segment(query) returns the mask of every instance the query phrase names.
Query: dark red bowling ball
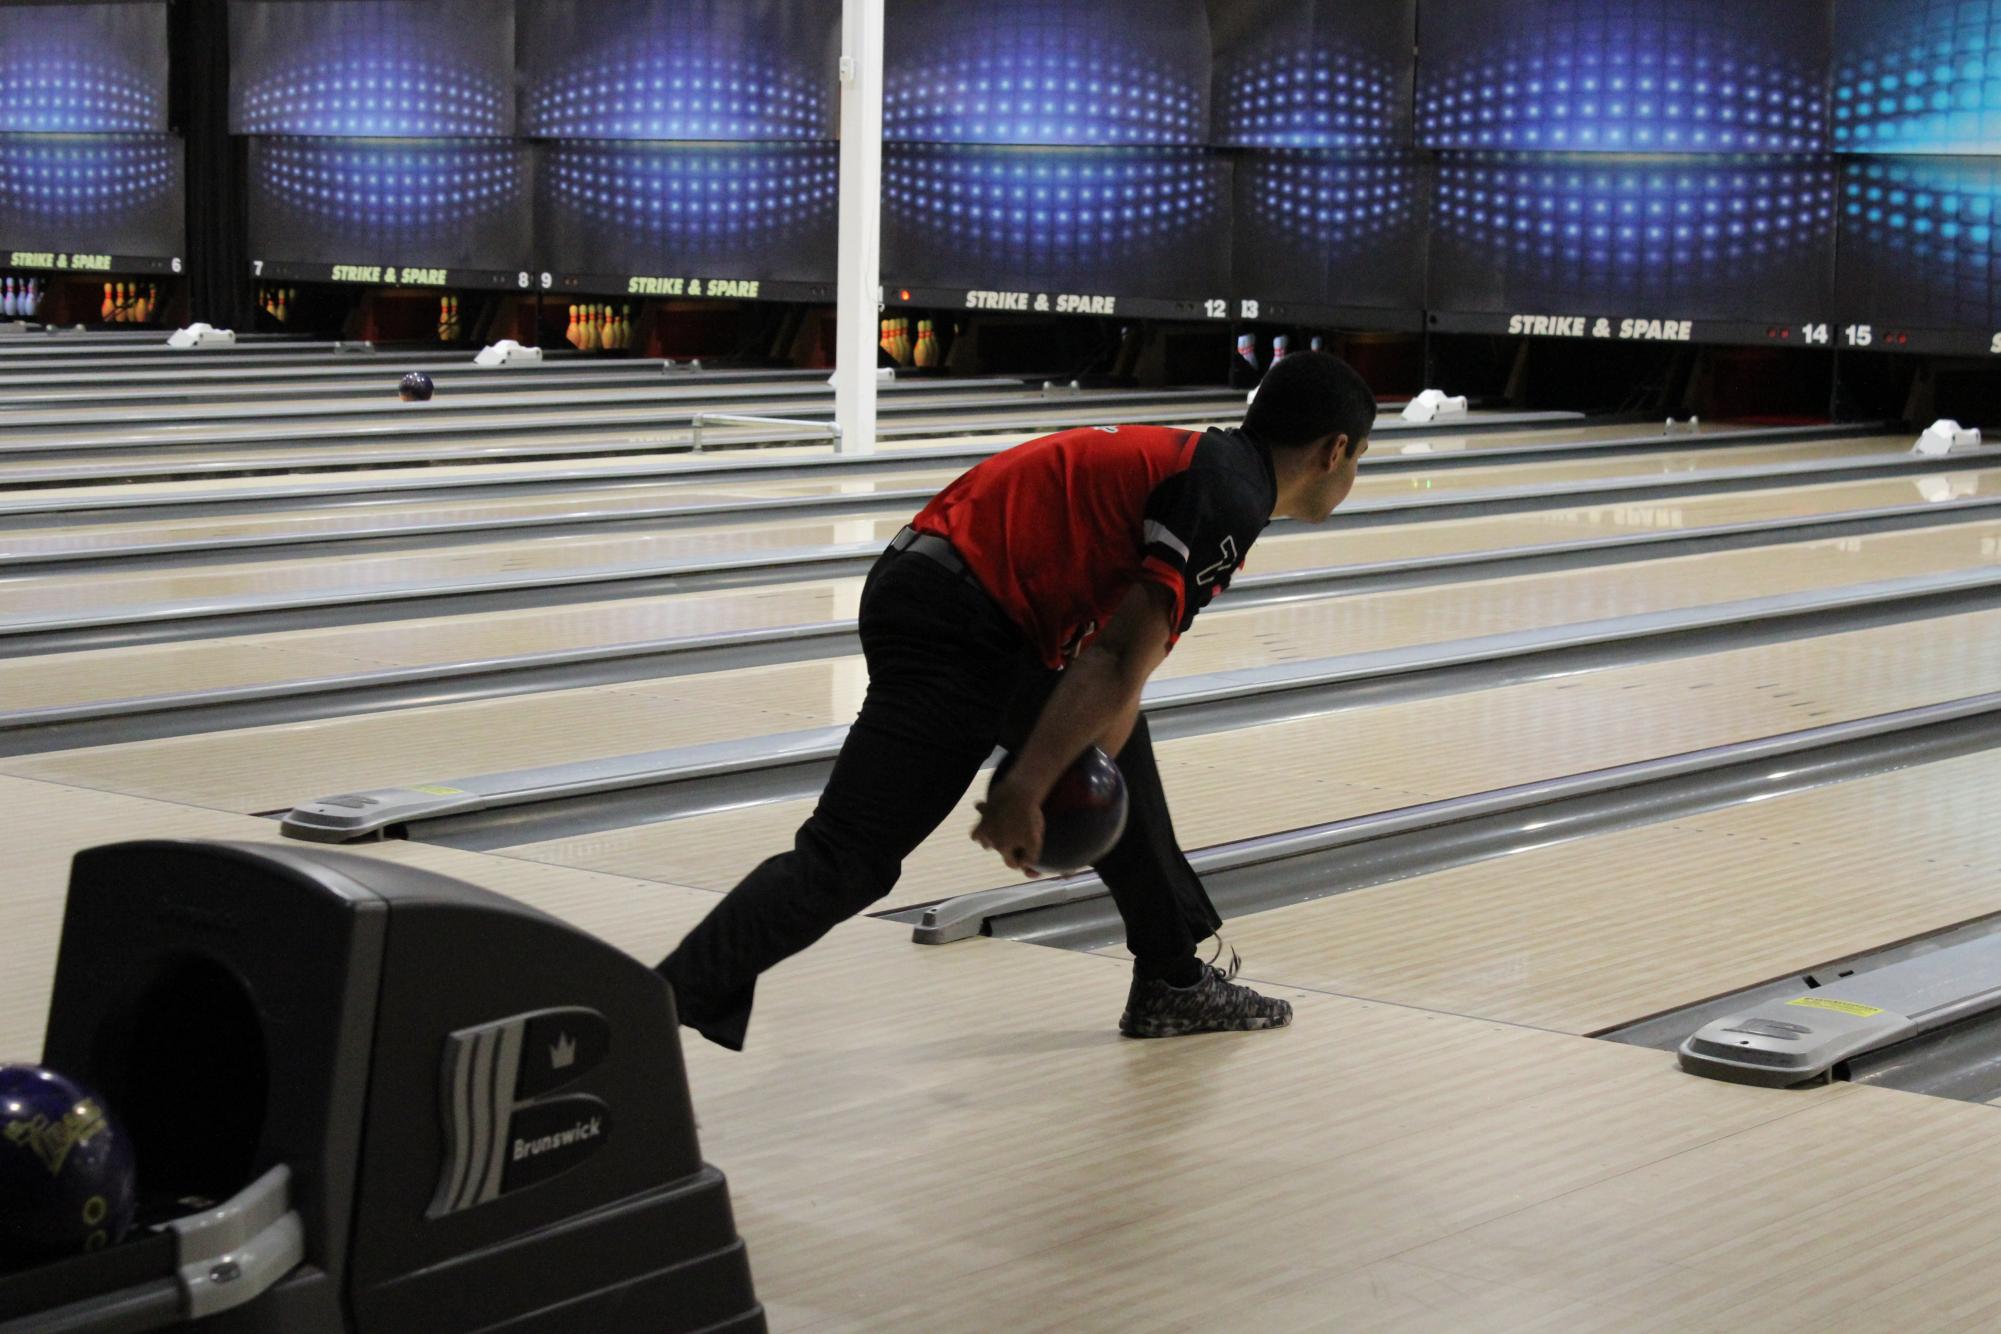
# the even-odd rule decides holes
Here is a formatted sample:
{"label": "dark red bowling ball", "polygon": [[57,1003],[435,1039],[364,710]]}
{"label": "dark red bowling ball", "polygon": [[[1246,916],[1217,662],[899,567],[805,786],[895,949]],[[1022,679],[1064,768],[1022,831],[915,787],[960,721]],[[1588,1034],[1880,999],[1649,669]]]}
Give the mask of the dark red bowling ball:
{"label": "dark red bowling ball", "polygon": [[135,1166],[131,1145],[125,1131],[91,1090],[53,1071],[30,1065],[0,1065],[0,1269],[14,1268],[101,1248],[119,1241],[131,1224],[135,1205]]}
{"label": "dark red bowling ball", "polygon": [[399,387],[399,395],[403,401],[428,401],[433,396],[434,386],[431,377],[422,372],[411,372],[402,377]]}
{"label": "dark red bowling ball", "polygon": [[[1118,765],[1100,748],[1093,745],[1060,775],[1042,804],[1044,835],[1041,850],[1030,869],[1047,874],[1068,875],[1093,864],[1117,843],[1125,830],[1128,813],[1128,792]],[[1008,753],[996,769],[992,781],[998,783],[1013,765],[1014,754]]]}

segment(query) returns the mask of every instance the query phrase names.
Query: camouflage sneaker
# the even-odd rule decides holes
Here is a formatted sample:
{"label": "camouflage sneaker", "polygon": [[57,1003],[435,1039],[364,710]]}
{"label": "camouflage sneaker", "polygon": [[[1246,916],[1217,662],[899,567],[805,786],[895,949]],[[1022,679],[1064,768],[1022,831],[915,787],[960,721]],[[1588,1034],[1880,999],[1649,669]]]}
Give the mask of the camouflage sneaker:
{"label": "camouflage sneaker", "polygon": [[1201,981],[1182,989],[1159,980],[1134,978],[1118,1028],[1125,1037],[1159,1038],[1220,1031],[1244,1031],[1284,1027],[1291,1021],[1292,1007],[1286,1000],[1265,996],[1233,980],[1238,969],[1234,952],[1228,972],[1205,962]]}

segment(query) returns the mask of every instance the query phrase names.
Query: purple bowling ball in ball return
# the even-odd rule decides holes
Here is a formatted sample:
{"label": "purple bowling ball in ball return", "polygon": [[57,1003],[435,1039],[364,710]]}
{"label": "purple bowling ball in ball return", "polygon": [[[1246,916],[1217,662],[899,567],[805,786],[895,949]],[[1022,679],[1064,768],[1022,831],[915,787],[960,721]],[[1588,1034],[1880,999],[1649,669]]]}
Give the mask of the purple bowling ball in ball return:
{"label": "purple bowling ball in ball return", "polygon": [[[1115,761],[1099,747],[1090,747],[1060,775],[1043,802],[1044,834],[1041,850],[1031,869],[1044,874],[1067,875],[1088,867],[1111,850],[1123,835],[1128,818],[1128,794],[1124,778]],[[992,781],[997,784],[1013,766],[1014,756],[1010,751],[996,768]]]}
{"label": "purple bowling ball in ball return", "polygon": [[93,1091],[53,1071],[33,1065],[0,1065],[0,1271],[103,1248],[119,1241],[131,1225],[135,1207],[135,1161],[128,1135]]}
{"label": "purple bowling ball in ball return", "polygon": [[435,388],[429,376],[422,372],[410,372],[402,377],[399,387],[399,397],[406,402],[418,402],[431,400]]}

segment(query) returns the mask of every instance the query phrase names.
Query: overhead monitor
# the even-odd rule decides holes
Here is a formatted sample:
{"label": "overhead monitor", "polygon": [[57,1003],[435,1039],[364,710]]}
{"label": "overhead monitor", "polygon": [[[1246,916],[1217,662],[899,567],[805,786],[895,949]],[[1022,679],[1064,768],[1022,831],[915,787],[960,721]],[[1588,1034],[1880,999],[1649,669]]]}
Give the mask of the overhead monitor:
{"label": "overhead monitor", "polygon": [[1420,6],[1416,108],[1418,142],[1423,148],[1577,152],[1792,153],[1822,150],[1827,138],[1828,5],[1825,0],[1430,0]]}
{"label": "overhead monitor", "polygon": [[259,277],[388,285],[519,287],[530,284],[531,163],[528,147],[513,141],[301,138],[253,138],[249,152],[249,249]]}

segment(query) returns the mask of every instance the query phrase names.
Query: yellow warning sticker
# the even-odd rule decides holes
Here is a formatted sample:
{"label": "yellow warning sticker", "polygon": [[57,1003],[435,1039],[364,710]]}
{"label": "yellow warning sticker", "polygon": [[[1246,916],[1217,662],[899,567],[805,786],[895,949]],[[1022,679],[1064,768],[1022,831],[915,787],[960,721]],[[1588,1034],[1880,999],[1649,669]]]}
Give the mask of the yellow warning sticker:
{"label": "yellow warning sticker", "polygon": [[1809,996],[1796,999],[1786,1003],[1791,1006],[1823,1009],[1841,1013],[1856,1017],[1871,1017],[1884,1013],[1881,1008],[1850,1002]]}
{"label": "yellow warning sticker", "polygon": [[417,785],[411,790],[433,795],[446,796],[465,795],[465,790],[443,785]]}

